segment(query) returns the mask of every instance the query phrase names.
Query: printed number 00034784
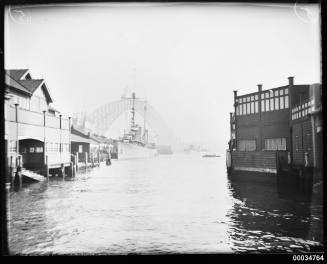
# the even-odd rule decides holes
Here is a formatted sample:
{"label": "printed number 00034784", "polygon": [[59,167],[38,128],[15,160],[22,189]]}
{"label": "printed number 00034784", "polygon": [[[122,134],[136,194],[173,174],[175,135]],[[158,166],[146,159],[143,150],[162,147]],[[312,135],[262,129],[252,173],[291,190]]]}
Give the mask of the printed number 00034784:
{"label": "printed number 00034784", "polygon": [[324,259],[323,255],[312,255],[302,254],[300,255],[293,255],[293,261],[323,261]]}

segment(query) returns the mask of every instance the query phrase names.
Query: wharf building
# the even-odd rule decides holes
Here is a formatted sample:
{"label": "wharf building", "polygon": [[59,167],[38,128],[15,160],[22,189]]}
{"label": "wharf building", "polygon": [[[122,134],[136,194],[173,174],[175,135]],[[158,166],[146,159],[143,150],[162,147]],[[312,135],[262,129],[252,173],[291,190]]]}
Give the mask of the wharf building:
{"label": "wharf building", "polygon": [[70,154],[70,117],[64,117],[52,106],[53,100],[48,87],[43,79],[33,79],[28,69],[5,70],[5,134],[5,140],[6,162],[8,174],[7,182],[11,182],[17,166],[23,168],[23,172],[32,171],[36,173],[45,175],[45,168],[50,169],[64,168],[70,166],[71,159]]}
{"label": "wharf building", "polygon": [[322,176],[322,155],[323,151],[322,124],[321,84],[294,84],[294,77],[288,77],[289,81],[287,85],[279,87],[263,90],[260,83],[256,92],[243,95],[238,95],[237,91],[234,91],[234,112],[230,114],[230,134],[229,149],[227,152],[227,166],[229,170],[266,172],[276,174],[280,171],[285,170],[300,171],[304,168],[309,168],[313,171],[318,172],[314,175]]}

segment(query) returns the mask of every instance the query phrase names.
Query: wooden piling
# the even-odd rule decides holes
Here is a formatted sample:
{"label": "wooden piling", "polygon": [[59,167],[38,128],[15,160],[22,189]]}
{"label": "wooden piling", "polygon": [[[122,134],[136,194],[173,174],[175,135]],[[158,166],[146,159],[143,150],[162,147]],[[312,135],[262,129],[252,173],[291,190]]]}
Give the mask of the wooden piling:
{"label": "wooden piling", "polygon": [[14,157],[10,156],[9,171],[10,182],[13,187],[14,177],[14,173],[13,162],[13,158]]}
{"label": "wooden piling", "polygon": [[70,162],[70,165],[68,169],[69,169],[68,172],[68,173],[70,177],[74,177],[74,167],[73,162]]}
{"label": "wooden piling", "polygon": [[59,173],[61,177],[63,177],[64,180],[65,176],[65,168],[63,163],[62,162]]}
{"label": "wooden piling", "polygon": [[16,162],[16,170],[14,180],[14,187],[19,189],[21,188],[22,184],[22,177],[20,164],[19,157],[17,157]]}
{"label": "wooden piling", "polygon": [[48,157],[46,154],[45,165],[45,175],[49,181],[49,168],[48,161]]}
{"label": "wooden piling", "polygon": [[87,168],[88,162],[88,154],[89,153],[85,152],[85,170]]}
{"label": "wooden piling", "polygon": [[110,155],[108,152],[108,155],[106,163],[107,166],[111,165]]}
{"label": "wooden piling", "polygon": [[79,169],[78,165],[79,159],[79,154],[80,153],[76,152],[75,159],[76,171],[80,170]]}

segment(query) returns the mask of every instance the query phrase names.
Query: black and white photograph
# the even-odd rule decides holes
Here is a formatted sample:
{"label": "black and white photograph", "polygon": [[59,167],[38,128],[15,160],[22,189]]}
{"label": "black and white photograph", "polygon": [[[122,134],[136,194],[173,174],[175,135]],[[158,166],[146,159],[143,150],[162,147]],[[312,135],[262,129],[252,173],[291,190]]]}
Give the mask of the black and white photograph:
{"label": "black and white photograph", "polygon": [[322,262],[324,258],[323,179],[323,115],[321,9],[321,2],[290,1],[285,3],[253,2],[244,3],[214,2],[148,2],[14,3],[4,4],[4,49],[3,90],[4,94],[2,171],[5,231],[3,238],[6,256],[97,255],[254,254],[290,254],[289,260],[300,262],[310,260]]}

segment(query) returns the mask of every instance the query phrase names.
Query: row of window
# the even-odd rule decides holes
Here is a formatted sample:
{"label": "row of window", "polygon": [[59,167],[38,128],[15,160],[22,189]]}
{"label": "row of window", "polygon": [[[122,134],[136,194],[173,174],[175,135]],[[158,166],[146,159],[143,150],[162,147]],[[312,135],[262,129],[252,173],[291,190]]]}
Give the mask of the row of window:
{"label": "row of window", "polygon": [[297,106],[293,108],[292,107],[291,116],[292,120],[299,119],[299,118],[307,116],[311,111],[311,106],[312,108],[313,102],[311,101],[307,101],[309,102],[306,102],[301,105]]}
{"label": "row of window", "polygon": [[[265,146],[264,150],[286,150],[286,138],[271,138],[269,139],[265,139],[264,142]],[[238,150],[241,151],[256,151],[257,147],[256,144],[256,140],[240,140]]]}
{"label": "row of window", "polygon": [[17,103],[18,103],[20,108],[26,109],[30,109],[30,99],[28,98],[18,96],[14,95],[12,99],[13,105]]}
{"label": "row of window", "polygon": [[46,152],[69,152],[69,144],[67,143],[58,143],[46,142]]}
{"label": "row of window", "polygon": [[[69,144],[64,143],[60,144],[61,143],[55,143],[47,142],[46,145],[46,152],[69,152]],[[44,151],[43,146],[31,146],[29,147],[24,147],[19,151],[22,153],[43,153]],[[9,152],[16,152],[16,141],[12,140],[10,140],[9,143]]]}
{"label": "row of window", "polygon": [[[288,88],[285,89],[274,90],[276,91],[270,90],[269,92],[265,92],[261,94],[261,111],[263,112],[272,111],[289,108],[289,103]],[[237,100],[238,104],[236,110],[236,115],[246,115],[258,113],[259,109],[258,104],[258,95],[251,95],[253,96],[241,97]]]}
{"label": "row of window", "polygon": [[27,98],[19,96],[14,95],[12,99],[11,100],[13,106],[17,103],[20,105],[17,107],[24,109],[38,112],[42,112],[43,110],[47,109],[47,104],[44,98],[35,95],[31,98]]}
{"label": "row of window", "polygon": [[7,151],[12,152],[16,152],[16,141],[14,140],[10,140],[8,144],[8,148],[9,150]]}
{"label": "row of window", "polygon": [[41,146],[37,147],[33,146],[32,147],[28,147],[28,148],[25,147],[21,149],[21,153],[43,153],[43,147]]}

